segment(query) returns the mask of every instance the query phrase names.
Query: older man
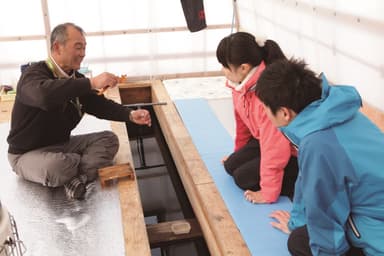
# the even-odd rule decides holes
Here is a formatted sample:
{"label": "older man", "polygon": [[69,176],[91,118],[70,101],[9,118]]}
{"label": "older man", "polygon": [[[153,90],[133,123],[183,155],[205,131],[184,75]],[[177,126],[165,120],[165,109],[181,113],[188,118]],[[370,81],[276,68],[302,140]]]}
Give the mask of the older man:
{"label": "older man", "polygon": [[116,103],[97,93],[100,89],[116,86],[118,80],[116,76],[106,72],[89,79],[77,72],[85,55],[86,41],[83,30],[78,26],[72,23],[64,23],[55,27],[51,34],[51,54],[47,60],[34,63],[22,73],[17,86],[17,93],[11,119],[11,129],[7,140],[9,144],[8,159],[15,173],[27,180],[51,187],[63,186],[69,199],[82,199],[86,191],[86,183],[94,180],[97,176],[97,169],[111,164],[119,146],[116,135],[110,131],[97,132],[83,135],[71,136],[71,132],[80,121],[84,113],[90,114],[102,119],[118,121],[131,121],[137,124],[146,125],[151,125],[151,120],[148,110],[133,110]]}

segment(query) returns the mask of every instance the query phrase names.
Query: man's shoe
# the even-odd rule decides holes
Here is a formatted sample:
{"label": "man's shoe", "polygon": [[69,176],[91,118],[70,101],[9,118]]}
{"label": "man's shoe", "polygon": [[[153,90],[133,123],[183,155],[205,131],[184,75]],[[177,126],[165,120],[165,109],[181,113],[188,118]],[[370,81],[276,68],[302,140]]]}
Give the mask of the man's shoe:
{"label": "man's shoe", "polygon": [[84,197],[86,190],[86,186],[84,182],[83,181],[83,177],[74,177],[72,180],[65,184],[64,183],[65,192],[67,196],[68,199],[74,199],[79,200],[84,199]]}

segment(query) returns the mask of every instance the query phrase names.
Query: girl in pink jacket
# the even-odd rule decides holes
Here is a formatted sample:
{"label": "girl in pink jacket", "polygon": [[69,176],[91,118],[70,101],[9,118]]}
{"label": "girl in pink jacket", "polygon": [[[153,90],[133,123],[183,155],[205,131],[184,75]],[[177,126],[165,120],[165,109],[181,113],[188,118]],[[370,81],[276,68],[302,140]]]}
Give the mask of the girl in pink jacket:
{"label": "girl in pink jacket", "polygon": [[233,104],[236,124],[235,145],[234,152],[229,156],[223,159],[225,170],[233,177],[236,184],[245,191],[244,195],[247,200],[253,203],[272,203],[278,200],[279,195],[286,195],[292,198],[298,170],[296,155],[296,151],[280,131],[274,126],[266,115],[262,102],[258,98],[255,93],[258,78],[266,66],[274,61],[286,58],[277,44],[273,41],[257,42],[254,36],[245,32],[237,32],[222,39],[218,46],[216,53],[218,61],[223,65],[222,69],[227,79],[226,86],[232,90]]}

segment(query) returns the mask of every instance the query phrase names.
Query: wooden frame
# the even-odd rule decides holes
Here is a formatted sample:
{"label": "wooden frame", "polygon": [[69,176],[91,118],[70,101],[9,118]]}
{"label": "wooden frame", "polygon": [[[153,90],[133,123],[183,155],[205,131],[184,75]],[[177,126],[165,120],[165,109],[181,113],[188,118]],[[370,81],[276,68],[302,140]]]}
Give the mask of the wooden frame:
{"label": "wooden frame", "polygon": [[360,110],[363,113],[374,123],[384,132],[384,112],[377,108],[371,105],[366,102],[363,102],[363,105]]}
{"label": "wooden frame", "polygon": [[[202,231],[209,250],[212,255],[251,255],[249,250],[243,239],[211,177],[198,152],[193,142],[164,86],[160,80],[133,83],[119,84],[119,92],[124,100],[125,97],[135,98],[127,91],[136,92],[142,92],[141,87],[151,94],[146,97],[139,93],[138,97],[146,103],[151,102],[166,102],[166,105],[160,105],[152,106],[155,112],[164,136],[169,148],[186,192]],[[126,197],[139,196],[125,191],[129,187],[121,186],[119,181],[119,187],[121,203],[127,200],[138,207],[140,205],[135,199]],[[142,248],[138,248],[139,241],[134,243],[125,237],[127,253],[134,251],[143,250],[143,253],[135,253],[138,255],[144,255],[146,244],[141,245]],[[123,221],[125,235],[132,238],[133,233],[138,232],[144,237],[143,230],[132,231],[132,226]],[[135,228],[143,228],[142,224],[136,223]],[[147,243],[148,239],[140,238],[141,242]],[[122,215],[126,215],[125,211],[122,206]],[[125,136],[118,133],[120,139]],[[133,217],[126,216],[127,220]],[[127,211],[133,211],[130,207]],[[128,103],[139,103],[137,101]]]}
{"label": "wooden frame", "polygon": [[[126,179],[118,180],[117,184],[119,193],[123,229],[125,252],[126,256],[134,254],[137,255],[150,256],[151,254],[144,216],[137,182],[136,177],[133,179]],[[120,146],[115,159],[116,164],[123,164],[127,162],[131,163],[132,168],[134,168],[126,126],[124,122],[111,122],[111,129],[118,135]],[[121,103],[120,93],[117,87],[107,90],[107,97],[117,102]]]}

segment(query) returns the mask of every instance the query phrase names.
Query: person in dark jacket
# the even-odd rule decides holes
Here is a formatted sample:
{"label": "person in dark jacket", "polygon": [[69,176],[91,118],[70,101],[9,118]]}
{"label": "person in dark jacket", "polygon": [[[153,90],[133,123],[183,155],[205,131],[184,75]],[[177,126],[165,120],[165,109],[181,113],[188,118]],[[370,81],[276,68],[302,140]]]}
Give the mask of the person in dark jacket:
{"label": "person in dark jacket", "polygon": [[85,55],[86,43],[84,30],[73,23],[64,23],[55,27],[51,34],[51,53],[47,60],[32,64],[22,72],[17,87],[17,92],[11,118],[11,127],[7,140],[9,144],[8,157],[11,167],[16,174],[27,180],[51,187],[63,186],[69,199],[82,199],[86,191],[86,184],[97,178],[97,169],[111,165],[119,146],[117,137],[112,131],[104,131],[75,136],[71,136],[71,132],[77,125],[85,113],[96,116],[97,118],[125,122],[129,121],[142,125],[151,125],[151,118],[149,112],[143,109],[133,110],[106,98],[98,92],[108,87],[116,86],[118,79],[115,75],[105,72],[92,78],[87,78],[78,72],[81,63]]}

